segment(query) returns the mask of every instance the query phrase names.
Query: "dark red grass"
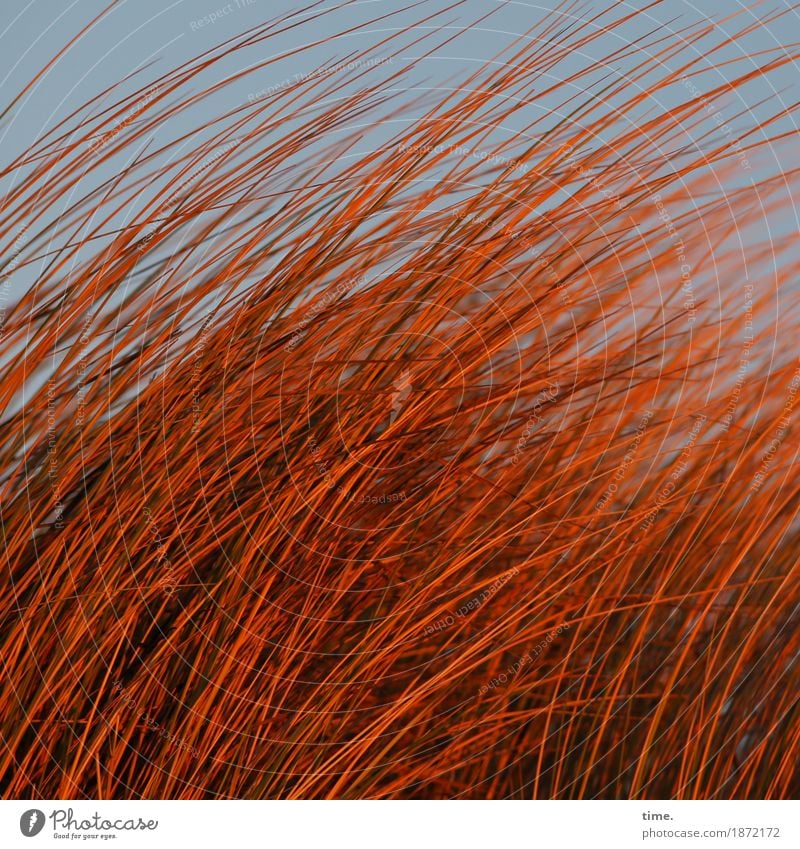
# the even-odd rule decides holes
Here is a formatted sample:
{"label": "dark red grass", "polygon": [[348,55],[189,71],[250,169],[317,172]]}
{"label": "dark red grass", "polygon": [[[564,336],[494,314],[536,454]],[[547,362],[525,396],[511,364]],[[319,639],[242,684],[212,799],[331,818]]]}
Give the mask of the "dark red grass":
{"label": "dark red grass", "polygon": [[[764,239],[757,226],[792,216],[798,167],[778,168],[798,143],[781,122],[793,108],[751,127],[746,111],[723,133],[708,106],[798,58],[794,45],[765,53],[717,88],[692,96],[701,79],[694,49],[710,32],[704,24],[621,47],[609,59],[628,73],[582,89],[592,67],[556,80],[549,70],[596,38],[596,27],[552,15],[456,89],[398,95],[404,74],[385,66],[322,74],[229,109],[191,136],[192,146],[141,144],[223,84],[191,88],[200,73],[297,25],[294,16],[257,28],[146,84],[90,117],[91,102],[1,169],[11,186],[0,207],[4,275],[34,282],[1,312],[3,573],[1,790],[7,798],[297,798],[783,798],[798,792],[798,561],[796,232]],[[384,121],[398,115],[387,141],[364,152],[352,124]],[[359,59],[396,55],[411,30],[365,48]],[[630,17],[615,5],[603,20],[613,29]],[[503,141],[495,130],[514,120],[523,128]],[[659,98],[678,89],[680,104],[661,107]]]}

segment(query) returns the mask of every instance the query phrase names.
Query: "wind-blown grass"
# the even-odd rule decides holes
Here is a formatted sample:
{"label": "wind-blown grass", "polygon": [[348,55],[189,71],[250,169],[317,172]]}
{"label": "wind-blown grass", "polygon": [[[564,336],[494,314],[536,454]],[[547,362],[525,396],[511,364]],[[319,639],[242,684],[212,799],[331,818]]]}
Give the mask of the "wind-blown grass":
{"label": "wind-blown grass", "polygon": [[[715,116],[732,93],[798,59],[796,46],[785,45],[727,73],[730,82],[696,95],[705,25],[654,34],[607,57],[627,72],[581,88],[595,67],[555,79],[551,69],[598,37],[598,24],[553,14],[455,88],[402,93],[403,69],[374,59],[396,56],[413,29],[368,46],[348,70],[318,74],[235,105],[179,143],[147,141],[224,84],[191,85],[219,61],[260,46],[298,24],[294,15],[270,22],[124,95],[110,87],[111,107],[91,101],[1,168],[8,188],[0,208],[3,272],[36,280],[2,311],[0,497],[4,556],[0,775],[4,796],[43,798],[445,798],[780,798],[797,794],[799,628],[797,429],[797,248],[788,235],[764,238],[758,226],[790,215],[799,172],[778,166],[797,139],[782,123],[795,109],[775,104],[773,121],[738,114],[726,133]],[[388,127],[385,142],[364,152],[354,124]],[[600,20],[612,30],[631,16],[615,5]],[[447,37],[427,29],[418,50],[435,50]],[[238,74],[258,77],[268,59]]]}

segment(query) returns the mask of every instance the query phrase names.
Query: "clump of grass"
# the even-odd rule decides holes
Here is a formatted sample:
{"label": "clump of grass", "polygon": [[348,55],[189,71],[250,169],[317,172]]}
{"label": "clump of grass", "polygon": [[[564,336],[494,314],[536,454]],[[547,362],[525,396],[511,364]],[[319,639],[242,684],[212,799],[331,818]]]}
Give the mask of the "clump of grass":
{"label": "clump of grass", "polygon": [[[311,74],[226,110],[189,137],[159,145],[145,141],[223,85],[191,89],[201,74],[298,24],[292,16],[266,24],[146,84],[97,113],[91,102],[2,168],[12,185],[0,207],[6,274],[36,270],[35,284],[2,310],[1,362],[3,587],[1,780],[4,795],[49,798],[364,797],[677,798],[790,797],[797,792],[798,703],[796,401],[800,378],[794,342],[796,257],[789,237],[764,240],[755,225],[790,211],[798,174],[775,166],[789,137],[775,118],[720,134],[714,110],[757,72],[729,68],[729,83],[696,95],[703,25],[650,36],[607,57],[628,73],[589,85],[590,66],[560,78],[551,70],[597,38],[595,20],[572,23],[555,13],[456,88],[419,97],[399,93],[404,71],[374,58],[396,56],[409,29],[363,51],[350,71]],[[380,146],[356,150],[352,126],[386,119],[397,117]],[[762,53],[757,74],[766,77],[798,58],[794,47]],[[612,30],[627,20],[614,5],[604,20]],[[520,128],[502,142],[496,129],[514,121]]]}

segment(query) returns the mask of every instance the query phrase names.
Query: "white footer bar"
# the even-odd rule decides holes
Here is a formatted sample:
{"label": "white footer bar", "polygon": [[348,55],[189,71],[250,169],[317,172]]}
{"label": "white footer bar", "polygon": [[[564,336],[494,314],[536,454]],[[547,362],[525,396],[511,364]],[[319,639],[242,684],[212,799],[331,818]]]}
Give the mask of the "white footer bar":
{"label": "white footer bar", "polygon": [[536,849],[567,849],[645,847],[753,847],[757,849],[798,849],[800,845],[800,801],[725,801],[640,802],[622,801],[229,801],[22,801],[0,801],[0,847],[20,847],[84,845],[123,847],[198,847],[268,847],[276,849],[466,849],[487,849],[507,845]]}

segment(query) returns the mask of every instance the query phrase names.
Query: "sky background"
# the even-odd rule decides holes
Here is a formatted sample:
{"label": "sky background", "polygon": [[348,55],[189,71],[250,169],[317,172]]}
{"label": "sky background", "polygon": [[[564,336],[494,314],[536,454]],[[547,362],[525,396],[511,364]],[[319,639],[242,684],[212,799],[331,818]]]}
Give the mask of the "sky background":
{"label": "sky background", "polygon": [[[415,30],[414,37],[424,33],[437,40],[472,26],[411,71],[402,85],[436,87],[470,73],[559,6],[565,22],[591,17],[604,9],[617,15],[636,9],[645,10],[622,27],[604,35],[554,72],[553,80],[599,59],[612,48],[642,40],[659,27],[676,32],[693,21],[718,20],[716,31],[709,36],[708,45],[749,22],[764,21],[773,10],[789,7],[785,1],[757,3],[736,20],[724,20],[745,5],[729,0],[668,0],[648,9],[649,3],[535,3],[468,0],[451,9],[445,0],[427,0],[413,7],[399,0],[369,0],[365,2],[319,4],[332,13],[294,29],[213,69],[214,81],[245,66],[325,38],[327,42],[278,63],[227,89],[222,97],[229,106],[264,87],[279,85],[296,74],[308,73],[323,62],[346,58],[356,51],[439,10],[439,16]],[[304,8],[303,4],[277,0],[182,0],[166,4],[155,0],[121,0],[53,67],[0,130],[4,160],[25,146],[30,139],[111,83],[150,64],[139,84],[235,35],[283,13]],[[16,15],[7,15],[0,31],[0,96],[4,105],[50,58],[108,5],[100,0],[33,0],[15,5]],[[705,61],[709,68],[707,88],[748,67],[758,67],[759,59],[744,56],[800,41],[800,12],[795,11],[773,24],[762,23],[739,44]],[[731,115],[740,107],[754,108],[756,101],[771,96],[788,104],[798,100],[798,68],[790,66],[731,95]],[[363,31],[331,40],[330,36],[353,25],[392,12],[392,16]],[[407,50],[394,64],[372,72],[389,74],[421,54],[421,48]],[[599,68],[598,73],[624,73],[625,67]],[[703,57],[703,45],[687,47],[688,53]],[[205,105],[211,116],[220,104],[212,100]],[[669,91],[658,94],[661,104],[670,98]],[[722,59],[734,59],[738,62],[722,68]],[[686,92],[674,91],[675,100],[685,99]],[[214,15],[219,19],[210,23],[202,19]],[[774,112],[774,104],[758,108]]]}
{"label": "sky background", "polygon": [[[455,6],[442,0],[425,0],[414,5],[399,0],[320,4],[314,9],[284,0],[181,0],[167,4],[153,0],[120,0],[103,19],[95,23],[0,122],[0,150],[5,164],[79,106],[129,74],[137,76],[121,86],[119,93],[133,93],[169,70],[232,37],[294,9],[309,21],[226,59],[190,83],[194,91],[218,83],[252,65],[276,58],[275,63],[235,82],[163,126],[151,143],[159,145],[192,130],[182,149],[187,152],[209,133],[202,128],[223,112],[246,104],[270,86],[291,87],[296,74],[308,74],[325,63],[346,62],[366,47],[435,13],[439,14],[407,33],[394,62],[372,66],[365,81],[372,82],[400,71],[404,75],[393,86],[399,99],[455,87],[548,14],[559,8],[565,25],[607,12],[594,26],[601,37],[558,64],[542,82],[563,82],[577,70],[591,65],[593,74],[576,85],[565,81],[557,99],[532,95],[505,124],[494,129],[492,139],[501,145],[534,119],[557,121],[562,102],[572,93],[581,97],[631,69],[632,60],[606,65],[602,58],[625,44],[640,45],[645,56],[648,42],[698,22],[715,21],[706,39],[657,71],[658,76],[694,55],[708,71],[693,79],[700,94],[763,62],[759,54],[800,41],[800,11],[791,11],[778,22],[764,23],[775,10],[790,8],[785,1],[756,3],[733,21],[729,17],[746,6],[730,0],[666,0],[660,3],[535,3],[468,0]],[[0,28],[0,108],[5,109],[22,87],[71,39],[75,38],[109,3],[98,0],[33,0],[15,6]],[[799,101],[798,67],[790,64],[766,78],[757,76],[722,100],[721,112],[737,133]],[[413,114],[389,121],[353,124],[336,132],[362,138],[352,156],[385,144]],[[765,152],[744,181],[797,165],[789,146]],[[687,101],[689,93],[677,83],[639,107],[642,115]],[[797,219],[785,215],[765,220],[761,237],[770,238],[798,232]],[[125,152],[126,160],[96,168],[79,191],[110,177],[130,159],[132,151]],[[14,273],[10,300],[35,281],[36,267],[28,265]],[[704,53],[730,33],[755,24],[748,36],[709,57]],[[643,12],[622,26],[603,31],[611,20],[637,8]],[[389,18],[353,33],[331,37],[358,24],[389,14]],[[787,115],[770,132],[797,130],[793,118]],[[11,190],[18,175],[0,177],[0,192]],[[623,119],[634,123],[642,116],[628,112]],[[321,8],[330,11],[322,19],[311,19]],[[53,208],[46,213],[54,219],[64,210]],[[436,44],[440,45],[430,56],[418,58]],[[423,34],[426,45],[410,45]],[[279,58],[301,47],[303,53]],[[65,196],[64,208],[76,198]]]}

